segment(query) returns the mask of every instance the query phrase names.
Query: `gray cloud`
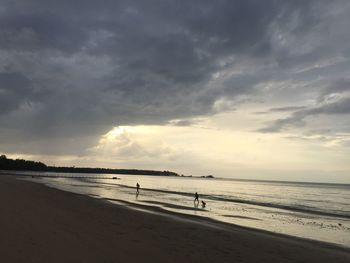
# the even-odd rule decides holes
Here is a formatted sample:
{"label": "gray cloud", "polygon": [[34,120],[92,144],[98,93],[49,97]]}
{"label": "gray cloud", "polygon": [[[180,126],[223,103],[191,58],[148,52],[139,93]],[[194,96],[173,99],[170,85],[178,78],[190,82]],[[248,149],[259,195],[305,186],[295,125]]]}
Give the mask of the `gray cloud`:
{"label": "gray cloud", "polygon": [[260,132],[279,132],[286,128],[295,127],[301,127],[307,125],[305,120],[307,117],[321,115],[341,115],[350,114],[350,97],[346,97],[334,102],[325,104],[318,106],[309,108],[304,110],[300,110],[295,112],[290,116],[286,118],[276,120],[266,127],[258,130]]}
{"label": "gray cloud", "polygon": [[21,103],[24,98],[30,96],[29,81],[22,75],[14,72],[12,73],[0,73],[0,114],[9,112],[18,107]]}
{"label": "gray cloud", "polygon": [[[263,88],[267,82],[292,80],[310,82],[318,78],[319,72],[344,63],[342,67],[346,73],[347,62],[328,62],[337,57],[345,57],[350,51],[347,39],[347,26],[338,21],[348,19],[347,10],[349,4],[345,1],[278,1],[272,0],[260,2],[243,0],[227,1],[139,1],[135,2],[106,0],[97,2],[92,0],[62,1],[39,0],[35,1],[5,0],[0,5],[0,122],[8,124],[0,129],[0,142],[10,151],[14,141],[23,141],[23,147],[14,151],[32,151],[34,142],[45,153],[45,145],[52,144],[52,150],[64,140],[68,152],[78,152],[92,145],[99,136],[115,125],[150,124],[165,124],[175,119],[187,120],[197,116],[214,114],[229,107],[233,109],[242,99],[251,100],[264,99],[270,93]],[[304,125],[305,115],[325,113],[304,113],[308,109],[281,107],[272,111],[297,110],[294,117],[275,121],[275,127],[266,128],[265,131],[280,130],[289,125]],[[307,92],[314,92],[316,97],[325,95],[310,84]],[[339,70],[334,70],[334,78],[344,78]],[[284,91],[274,95],[277,100],[290,91]],[[333,112],[345,110],[339,104]],[[67,138],[78,143],[74,144],[66,143]],[[226,102],[218,108],[218,101]],[[298,101],[291,101],[292,105],[299,105]],[[331,30],[331,39],[325,32]],[[58,147],[63,154],[64,147]]]}
{"label": "gray cloud", "polygon": [[285,107],[281,107],[271,108],[266,111],[256,112],[254,113],[257,114],[266,114],[276,112],[286,112],[295,111],[307,108],[304,106],[287,106]]}
{"label": "gray cloud", "polygon": [[330,99],[338,94],[342,94],[348,92],[350,92],[350,79],[344,78],[340,79],[339,79],[329,84],[321,93],[318,99],[319,102],[324,102]]}

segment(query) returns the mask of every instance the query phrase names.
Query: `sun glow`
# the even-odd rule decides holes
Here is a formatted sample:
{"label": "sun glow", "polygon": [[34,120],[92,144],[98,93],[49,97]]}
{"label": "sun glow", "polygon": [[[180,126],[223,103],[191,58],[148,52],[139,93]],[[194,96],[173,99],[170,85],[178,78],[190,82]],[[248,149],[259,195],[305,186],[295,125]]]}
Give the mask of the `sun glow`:
{"label": "sun glow", "polygon": [[[300,173],[296,166],[310,173],[317,168],[322,172],[326,172],[332,169],[347,170],[349,165],[338,157],[338,147],[326,145],[318,145],[316,153],[311,146],[316,142],[310,140],[290,139],[291,135],[277,136],[269,134],[262,134],[253,132],[236,130],[239,122],[235,120],[228,121],[225,115],[227,123],[235,123],[234,127],[229,126],[216,130],[217,123],[222,121],[223,116],[216,116],[216,120],[206,120],[194,126],[155,125],[123,126],[115,127],[101,137],[98,143],[92,150],[94,155],[114,163],[118,162],[122,165],[131,163],[136,167],[145,167],[149,165],[152,168],[169,169],[186,174],[200,174],[210,172],[219,176],[229,176],[237,174],[239,178],[241,173],[255,177],[271,175],[271,166],[275,169],[278,174],[289,174],[293,176]],[[336,167],[330,165],[330,161],[336,163]]]}
{"label": "sun glow", "polygon": [[113,140],[118,137],[122,136],[124,134],[144,135],[155,135],[161,133],[162,126],[152,126],[140,125],[138,126],[117,126],[115,127],[104,135],[102,136],[106,139],[109,140]]}

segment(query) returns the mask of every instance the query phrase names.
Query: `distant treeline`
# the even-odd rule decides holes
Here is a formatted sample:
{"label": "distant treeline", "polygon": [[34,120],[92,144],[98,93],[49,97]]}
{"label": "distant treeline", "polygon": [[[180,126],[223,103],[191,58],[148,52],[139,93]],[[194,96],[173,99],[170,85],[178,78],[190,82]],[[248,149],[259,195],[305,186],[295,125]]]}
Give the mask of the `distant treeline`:
{"label": "distant treeline", "polygon": [[0,155],[0,170],[7,170],[30,171],[52,172],[73,173],[88,173],[111,174],[126,174],[145,175],[168,176],[178,176],[178,174],[174,172],[168,171],[140,170],[136,169],[110,169],[102,168],[64,167],[48,166],[41,162],[29,161],[21,159],[15,159],[15,160],[7,158],[5,155]]}

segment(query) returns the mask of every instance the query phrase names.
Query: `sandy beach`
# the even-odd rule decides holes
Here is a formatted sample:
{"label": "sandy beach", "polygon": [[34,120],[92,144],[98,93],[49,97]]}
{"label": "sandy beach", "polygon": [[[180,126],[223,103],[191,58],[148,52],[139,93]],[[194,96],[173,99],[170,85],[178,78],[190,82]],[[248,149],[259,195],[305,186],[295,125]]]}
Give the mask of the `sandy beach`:
{"label": "sandy beach", "polygon": [[203,219],[170,215],[159,215],[110,204],[97,199],[49,188],[43,185],[17,179],[13,176],[0,175],[0,182],[1,231],[0,240],[0,252],[1,262],[271,262],[338,262],[350,262],[350,254],[349,250],[324,243],[316,242],[258,231],[211,221],[203,222]]}

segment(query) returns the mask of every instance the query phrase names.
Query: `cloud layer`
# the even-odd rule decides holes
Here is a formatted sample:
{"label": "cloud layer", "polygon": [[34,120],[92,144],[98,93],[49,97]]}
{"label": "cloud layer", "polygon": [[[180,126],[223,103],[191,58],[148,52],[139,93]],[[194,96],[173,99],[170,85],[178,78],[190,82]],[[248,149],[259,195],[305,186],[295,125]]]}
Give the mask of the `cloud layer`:
{"label": "cloud layer", "polygon": [[[0,134],[1,149],[8,152],[33,152],[49,154],[80,154],[97,143],[100,136],[118,125],[163,124],[192,125],[192,118],[207,116],[234,109],[239,112],[240,106],[252,101],[262,101],[270,114],[275,112],[291,114],[274,120],[267,118],[267,127],[257,127],[258,132],[278,132],[295,127],[308,128],[308,117],[313,116],[349,115],[348,81],[350,45],[348,30],[350,5],[348,1],[249,1],[245,0],[225,1],[194,0],[190,1],[121,1],[113,0],[93,1],[14,0],[0,2]],[[350,132],[349,125],[338,125],[335,118],[332,128],[340,132]]]}

